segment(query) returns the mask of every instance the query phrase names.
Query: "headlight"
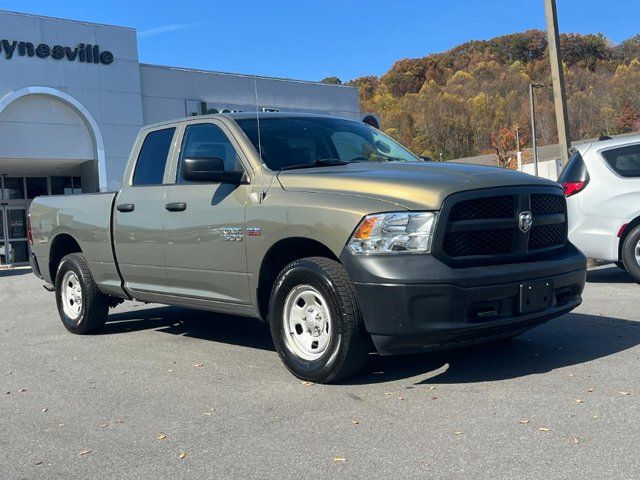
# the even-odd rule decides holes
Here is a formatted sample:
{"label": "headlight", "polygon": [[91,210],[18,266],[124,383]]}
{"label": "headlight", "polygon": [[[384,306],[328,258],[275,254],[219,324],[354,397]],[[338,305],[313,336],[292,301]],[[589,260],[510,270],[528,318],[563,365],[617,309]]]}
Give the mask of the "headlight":
{"label": "headlight", "polygon": [[348,248],[355,254],[417,253],[430,253],[432,240],[438,212],[395,212],[389,213],[368,215],[361,221],[348,243]]}

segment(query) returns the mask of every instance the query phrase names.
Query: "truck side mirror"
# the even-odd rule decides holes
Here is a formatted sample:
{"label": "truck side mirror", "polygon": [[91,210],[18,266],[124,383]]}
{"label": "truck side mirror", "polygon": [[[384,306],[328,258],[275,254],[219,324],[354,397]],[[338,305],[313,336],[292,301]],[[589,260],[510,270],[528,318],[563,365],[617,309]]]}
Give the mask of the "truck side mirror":
{"label": "truck side mirror", "polygon": [[198,182],[225,183],[240,184],[245,173],[241,171],[224,171],[224,162],[221,158],[213,157],[183,158],[182,167],[182,178],[187,181]]}

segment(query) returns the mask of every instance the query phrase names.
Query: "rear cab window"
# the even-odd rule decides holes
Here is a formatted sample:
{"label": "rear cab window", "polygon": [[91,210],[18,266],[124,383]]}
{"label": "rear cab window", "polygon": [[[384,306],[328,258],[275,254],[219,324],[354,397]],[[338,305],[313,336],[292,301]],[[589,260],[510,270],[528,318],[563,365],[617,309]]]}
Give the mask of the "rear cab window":
{"label": "rear cab window", "polygon": [[600,152],[602,156],[611,169],[617,174],[622,177],[631,178],[636,178],[640,177],[640,144],[635,144],[611,149]]}
{"label": "rear cab window", "polygon": [[132,182],[133,186],[156,185],[161,185],[163,182],[164,174],[167,163],[168,156],[175,131],[175,127],[153,131],[147,134],[140,150],[136,164]]}

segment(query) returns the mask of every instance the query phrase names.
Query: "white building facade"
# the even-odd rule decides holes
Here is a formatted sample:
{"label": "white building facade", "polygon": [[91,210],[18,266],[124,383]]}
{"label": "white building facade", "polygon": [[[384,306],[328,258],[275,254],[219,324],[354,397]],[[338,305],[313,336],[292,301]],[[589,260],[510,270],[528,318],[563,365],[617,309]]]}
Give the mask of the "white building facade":
{"label": "white building facade", "polygon": [[325,113],[359,120],[358,92],[355,88],[310,82],[193,70],[153,65],[140,64],[138,60],[137,35],[135,29],[0,11],[0,264],[21,264],[29,258],[26,231],[26,214],[30,200],[42,194],[66,194],[117,190],[134,139],[142,125],[185,116],[230,111],[274,110]]}

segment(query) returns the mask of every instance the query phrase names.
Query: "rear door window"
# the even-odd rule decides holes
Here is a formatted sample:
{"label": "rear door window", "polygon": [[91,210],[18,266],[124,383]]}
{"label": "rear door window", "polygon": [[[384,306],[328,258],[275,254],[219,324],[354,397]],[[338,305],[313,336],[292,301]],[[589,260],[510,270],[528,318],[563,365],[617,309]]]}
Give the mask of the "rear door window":
{"label": "rear door window", "polygon": [[636,144],[612,149],[601,152],[602,156],[614,172],[623,177],[640,177],[640,144]]}
{"label": "rear door window", "polygon": [[164,173],[175,129],[174,127],[150,132],[145,138],[136,163],[133,181],[133,186],[150,185],[161,185],[163,182]]}

